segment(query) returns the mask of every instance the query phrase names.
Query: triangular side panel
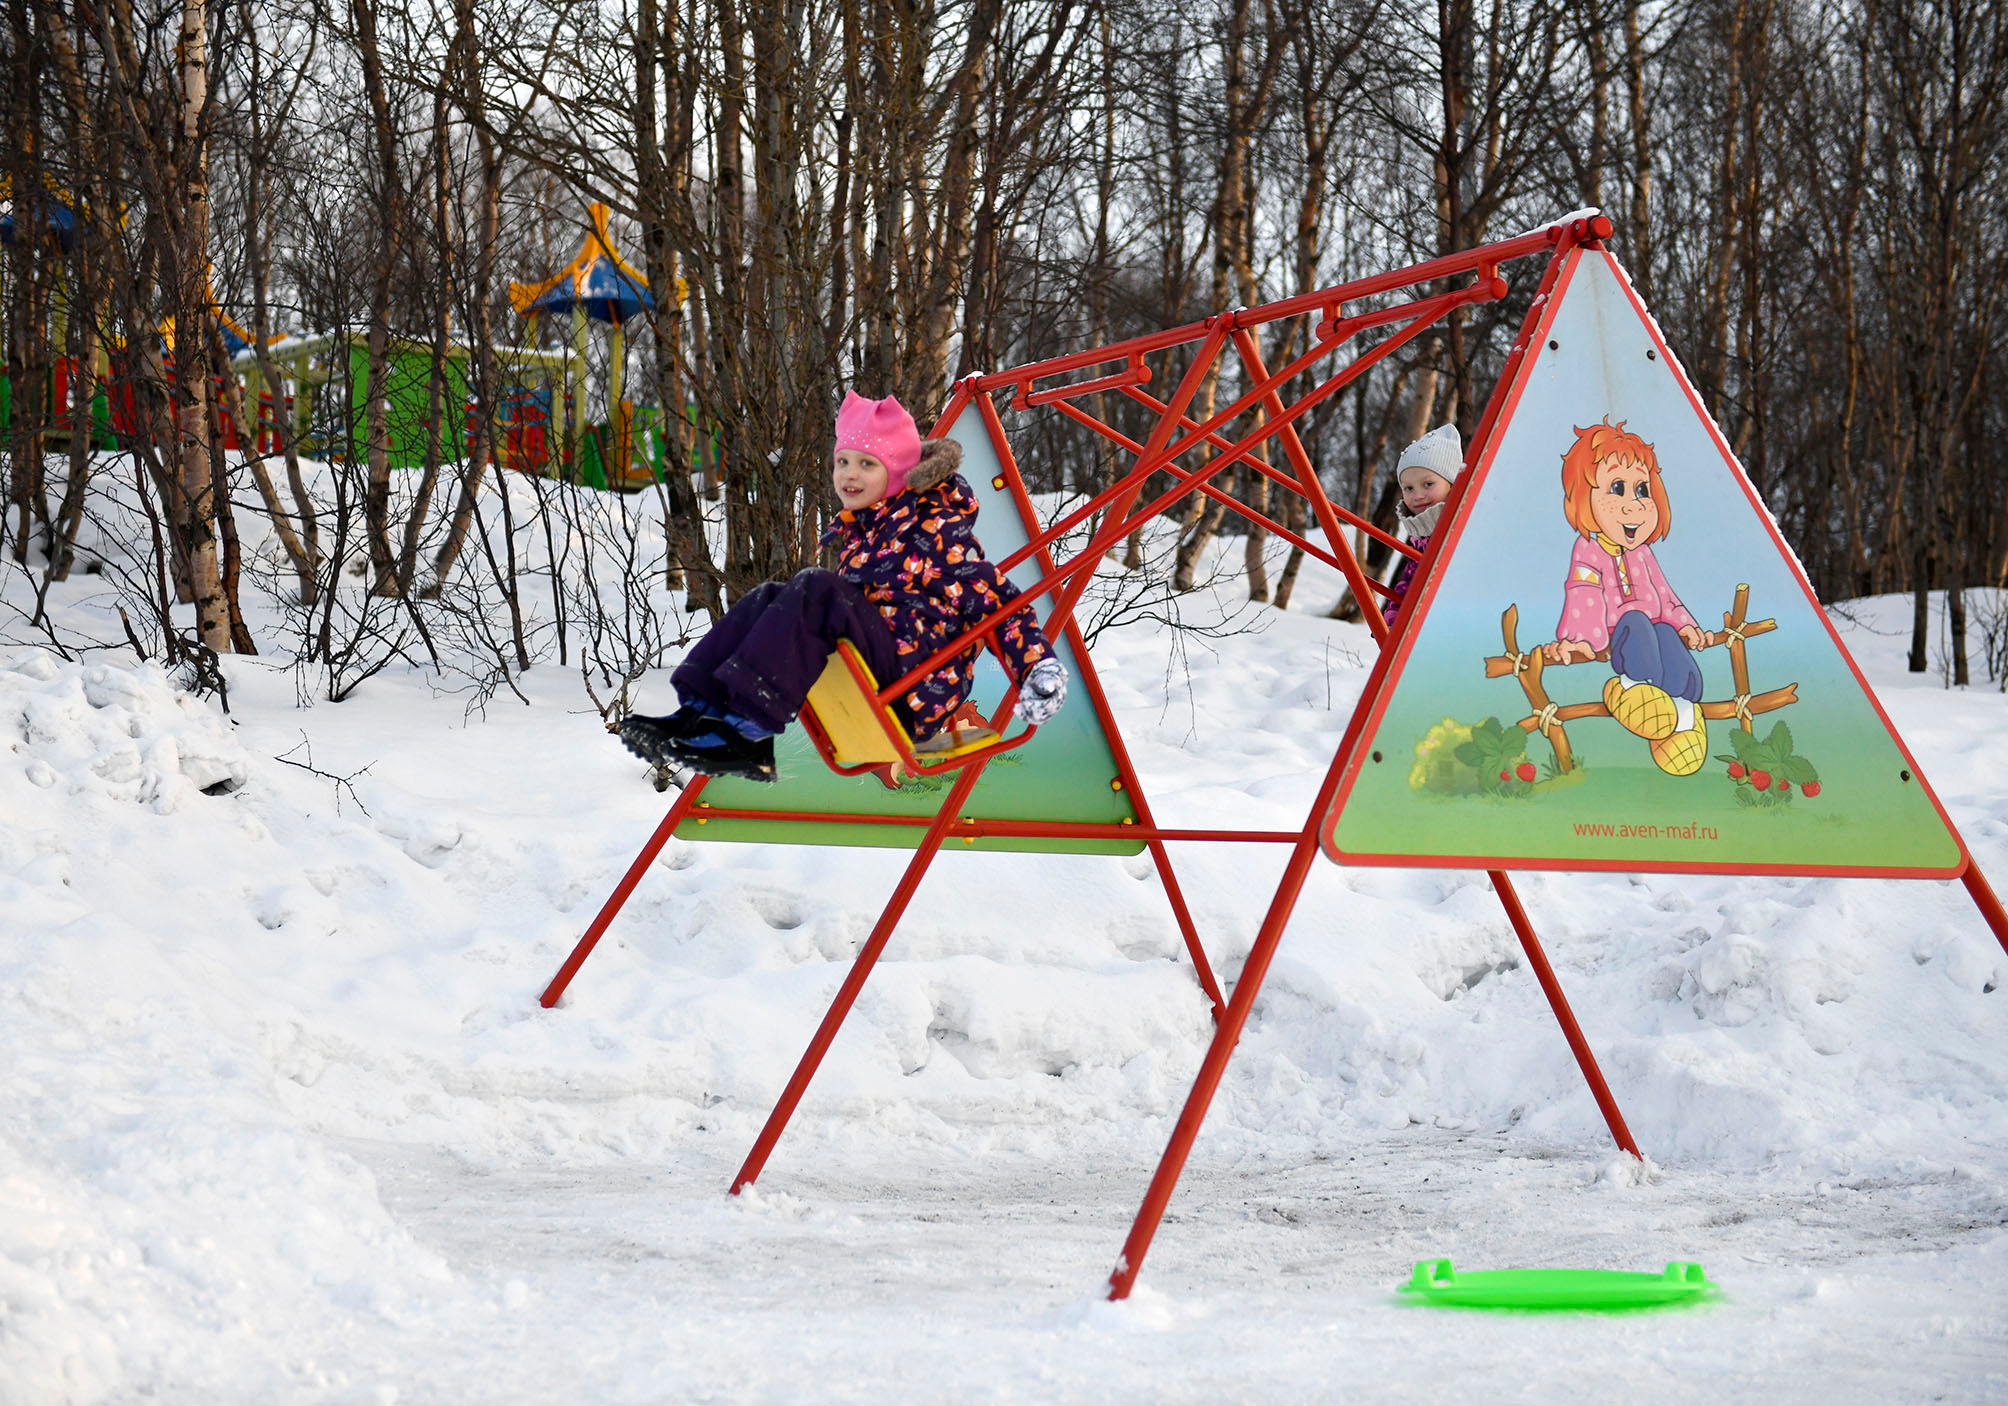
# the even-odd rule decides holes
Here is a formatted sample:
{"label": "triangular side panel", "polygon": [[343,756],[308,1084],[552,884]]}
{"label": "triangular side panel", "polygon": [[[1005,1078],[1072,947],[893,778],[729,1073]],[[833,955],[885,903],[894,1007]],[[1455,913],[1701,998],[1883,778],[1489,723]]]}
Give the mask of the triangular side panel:
{"label": "triangular side panel", "polygon": [[[899,790],[888,790],[871,776],[847,777],[828,770],[800,727],[790,727],[777,740],[778,784],[765,784],[724,777],[708,781],[698,806],[675,832],[680,839],[914,848],[923,835],[922,825],[873,823],[877,816],[934,817],[959,772],[905,778]],[[1053,643],[1077,683],[1065,708],[1029,743],[990,759],[963,810],[967,818],[1050,821],[1115,825],[1135,823],[1136,814],[1088,689],[1079,685],[1093,665],[1064,637]],[[989,558],[1001,561],[1031,540],[1001,460],[974,408],[969,409],[944,432],[963,446],[962,472],[980,501],[978,535]],[[960,849],[1128,855],[1140,852],[1144,842],[1086,837],[984,837],[950,846]],[[987,649],[981,658],[974,698],[988,714],[1006,690],[1004,672]],[[1020,587],[1033,586],[1040,576],[1035,556],[1009,573]],[[706,816],[711,808],[770,812],[774,818],[744,819]],[[1035,603],[1043,618],[1050,597]]]}
{"label": "triangular side panel", "polygon": [[[1822,610],[1803,572],[1616,261],[1600,248],[1571,254],[1441,547],[1362,727],[1321,833],[1326,854],[1344,864],[1950,877],[1967,863],[1963,844]],[[1625,728],[1603,706],[1612,661],[1537,662],[1540,646],[1584,632],[1585,609],[1603,625],[1637,614],[1654,572],[1709,638],[1701,649],[1666,647],[1679,611],[1662,606],[1625,625],[1623,663],[1677,682],[1685,659],[1698,666],[1706,760],[1683,775],[1677,749]],[[1586,430],[1607,421],[1645,440],[1660,468],[1667,536],[1615,557],[1572,525],[1564,511],[1563,459]],[[1748,682],[1740,687],[1728,627],[1739,593],[1745,598],[1741,650]],[[1582,588],[1609,576],[1616,593],[1587,597]]]}

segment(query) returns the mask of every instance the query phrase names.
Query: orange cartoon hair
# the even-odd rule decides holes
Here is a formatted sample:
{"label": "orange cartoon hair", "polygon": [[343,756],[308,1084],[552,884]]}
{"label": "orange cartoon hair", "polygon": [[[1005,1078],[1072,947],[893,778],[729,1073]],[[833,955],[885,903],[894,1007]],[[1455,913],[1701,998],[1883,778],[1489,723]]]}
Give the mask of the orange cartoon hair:
{"label": "orange cartoon hair", "polygon": [[1648,469],[1649,491],[1659,513],[1657,529],[1648,542],[1658,541],[1667,535],[1671,525],[1671,506],[1661,478],[1661,469],[1652,445],[1624,429],[1625,422],[1610,423],[1606,420],[1590,427],[1575,427],[1577,439],[1563,457],[1561,470],[1565,516],[1572,527],[1587,537],[1598,531],[1590,506],[1598,467],[1608,460],[1628,458],[1637,460]]}

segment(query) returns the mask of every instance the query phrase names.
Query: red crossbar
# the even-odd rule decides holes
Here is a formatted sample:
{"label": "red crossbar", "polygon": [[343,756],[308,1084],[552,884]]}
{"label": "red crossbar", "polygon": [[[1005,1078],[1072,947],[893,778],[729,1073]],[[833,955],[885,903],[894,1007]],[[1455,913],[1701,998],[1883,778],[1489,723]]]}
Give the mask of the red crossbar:
{"label": "red crossbar", "polygon": [[[1119,501],[1083,551],[927,658],[881,694],[892,699],[971,647],[1032,599],[1066,585],[1050,620],[1067,621],[1092,572],[1113,545],[1204,481],[1240,461],[1256,445],[1273,436],[1415,338],[1452,308],[1496,297],[1497,280],[1426,300],[1433,310],[1380,343],[1288,407],[1271,412],[1272,419],[1191,471],[1168,468],[1170,461],[1255,404],[1276,401],[1275,392],[1330,347],[1319,347],[1259,384],[1171,447],[1164,446],[1195,390],[1194,371],[1203,371],[1231,331],[1231,314],[1214,319],[1215,334],[1187,372],[1179,400],[1168,406],[1137,466],[1114,487],[1072,511],[1042,535],[998,564],[1005,571],[1054,541],[1102,507]],[[1161,468],[1171,476],[1174,484],[1144,508],[1132,509],[1144,480]],[[1365,611],[1378,640],[1386,633],[1377,611]]]}
{"label": "red crossbar", "polygon": [[1124,371],[1086,381],[1026,392],[1019,398],[1024,407],[1032,408],[1084,395],[1115,389],[1124,389],[1147,383],[1151,377],[1151,370],[1143,363],[1142,353],[1131,353],[1129,365]]}
{"label": "red crossbar", "polygon": [[[1467,273],[1496,270],[1499,265],[1530,255],[1553,251],[1584,239],[1609,237],[1609,221],[1599,216],[1551,225],[1517,237],[1263,305],[1226,314],[1236,328],[1250,328],[1314,311],[1329,311],[1369,297]],[[991,391],[1029,385],[1033,381],[1195,341],[1208,333],[1212,317],[1182,326],[974,377],[975,390]]]}
{"label": "red crossbar", "polygon": [[[1392,551],[1418,559],[1422,553],[1402,540],[1373,525],[1368,519],[1334,504],[1333,510],[1339,518],[1355,529],[1375,539]],[[1301,481],[1284,474],[1263,460],[1251,456],[1246,461],[1279,485],[1302,495]],[[1125,393],[1140,404],[1159,412],[1165,409],[1163,404],[1144,392],[1133,390]],[[1208,442],[1216,447],[1228,448],[1227,442],[1216,434],[1208,435]],[[1189,426],[1196,424],[1187,417],[1181,417],[1181,424]],[[1118,432],[1108,428],[1105,433],[1115,439]],[[1237,342],[1248,334],[1236,333]]]}
{"label": "red crossbar", "polygon": [[[999,838],[1050,838],[1185,842],[1294,843],[1300,832],[1185,828],[1162,828],[1146,823],[1073,822],[965,817],[952,822],[946,833],[958,839]],[[933,816],[842,812],[802,812],[741,809],[699,803],[689,817],[701,824],[714,820],[747,820],[919,828],[931,825]]]}
{"label": "red crossbar", "polygon": [[[1337,556],[1247,505],[1210,483],[1200,483],[1197,489],[1212,499],[1223,502],[1247,520],[1260,526],[1327,565],[1344,569]],[[1140,452],[1141,445],[1072,404],[1062,402],[1057,406],[1062,412],[1083,425],[1096,430],[1112,441],[1134,452]],[[1250,457],[1244,460],[1268,478],[1294,492],[1301,492],[1298,483],[1258,458]],[[1368,526],[1369,532],[1390,542],[1401,552],[1413,559],[1420,559],[1421,552]],[[1226,445],[1214,436],[1210,441]]]}

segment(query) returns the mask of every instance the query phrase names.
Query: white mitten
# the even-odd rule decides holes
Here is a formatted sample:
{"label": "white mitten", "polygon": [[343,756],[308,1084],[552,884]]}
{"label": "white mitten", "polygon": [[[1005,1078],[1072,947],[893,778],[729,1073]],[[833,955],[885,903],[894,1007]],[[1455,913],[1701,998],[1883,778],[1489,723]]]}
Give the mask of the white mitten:
{"label": "white mitten", "polygon": [[1045,725],[1060,709],[1066,700],[1068,676],[1067,670],[1057,657],[1049,655],[1033,664],[1022,680],[1020,693],[1014,709],[1017,716],[1031,726]]}

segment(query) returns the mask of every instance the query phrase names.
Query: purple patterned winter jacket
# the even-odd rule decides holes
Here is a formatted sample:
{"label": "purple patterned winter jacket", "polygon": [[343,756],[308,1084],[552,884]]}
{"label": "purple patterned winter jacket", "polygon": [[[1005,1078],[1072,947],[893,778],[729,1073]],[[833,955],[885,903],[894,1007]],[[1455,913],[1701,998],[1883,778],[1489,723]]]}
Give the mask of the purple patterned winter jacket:
{"label": "purple patterned winter jacket", "polygon": [[[1021,593],[985,556],[972,531],[979,507],[973,490],[957,472],[961,447],[949,440],[929,440],[904,489],[869,508],[841,512],[822,536],[823,545],[835,548],[837,573],[858,586],[878,608],[897,644],[903,671],[910,669]],[[919,739],[931,735],[973,688],[979,646],[973,646],[921,680],[903,699]],[[1031,665],[1052,652],[1029,605],[1000,623],[992,637],[1012,679],[1021,679]]]}
{"label": "purple patterned winter jacket", "polygon": [[[1397,509],[1397,530],[1402,533],[1407,545],[1425,553],[1447,505],[1445,501],[1427,506],[1421,513],[1411,516],[1403,509]],[[1421,560],[1404,556],[1395,578],[1390,584],[1391,594],[1381,601],[1381,612],[1389,626],[1393,625],[1419,572]]]}
{"label": "purple patterned winter jacket", "polygon": [[[1390,584],[1391,594],[1381,601],[1381,611],[1387,623],[1393,625],[1404,603],[1406,595],[1414,581],[1420,564],[1420,560],[1404,557],[1396,576]],[[1429,535],[1406,537],[1407,544],[1421,551],[1426,551],[1430,540]]]}

